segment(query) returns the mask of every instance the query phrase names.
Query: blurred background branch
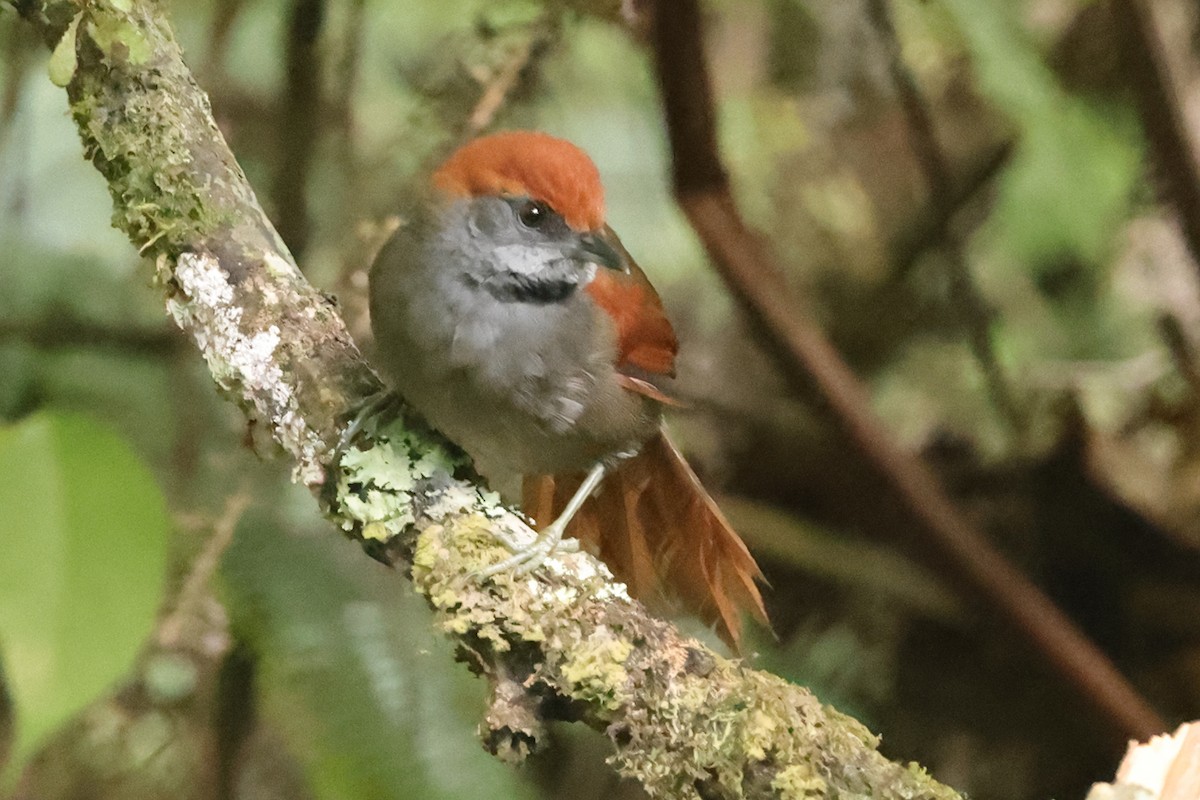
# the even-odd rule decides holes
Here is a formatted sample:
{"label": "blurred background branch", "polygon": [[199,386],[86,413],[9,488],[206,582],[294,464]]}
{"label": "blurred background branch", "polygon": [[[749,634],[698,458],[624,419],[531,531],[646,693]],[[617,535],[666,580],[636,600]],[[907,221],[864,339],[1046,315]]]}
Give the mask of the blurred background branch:
{"label": "blurred background branch", "polygon": [[308,188],[326,100],[323,84],[324,73],[319,42],[321,29],[326,15],[326,0],[294,0],[289,9],[285,50],[285,84],[281,99],[283,107],[276,115],[279,122],[278,145],[279,156],[271,195],[279,224],[280,234],[296,259],[302,261],[309,236]]}
{"label": "blurred background branch", "polygon": [[1123,58],[1133,85],[1144,132],[1151,151],[1164,192],[1178,213],[1193,260],[1200,260],[1200,138],[1187,117],[1185,94],[1160,30],[1161,24],[1152,4],[1141,0],[1113,0],[1113,17],[1119,31]]}
{"label": "blurred background branch", "polygon": [[[928,187],[931,211],[935,218],[949,220],[960,203],[956,202],[954,181],[948,160],[938,140],[930,107],[904,57],[894,24],[889,0],[867,0],[867,10],[873,25],[883,41],[890,75],[896,89],[907,127],[908,141]],[[974,356],[980,363],[993,402],[1008,423],[1017,431],[1024,427],[1023,417],[993,346],[990,329],[993,312],[981,298],[965,256],[963,242],[952,224],[946,224],[937,240],[946,257],[951,300],[961,312],[962,325]]]}
{"label": "blurred background branch", "polygon": [[[718,156],[711,93],[703,51],[700,10],[696,0],[674,0],[655,8],[654,44],[673,156],[674,184],[678,200],[732,291],[800,380],[812,378],[836,419],[862,451],[903,498],[971,586],[1044,653],[1045,657],[1103,713],[1119,738],[1145,738],[1165,728],[1165,723],[1097,647],[1033,584],[996,552],[939,488],[933,473],[895,446],[870,409],[868,395],[832,346],[781,282],[782,269],[771,261],[766,245],[741,220]],[[934,184],[949,182],[940,163],[927,169],[942,176]],[[936,159],[930,142],[927,159]]]}

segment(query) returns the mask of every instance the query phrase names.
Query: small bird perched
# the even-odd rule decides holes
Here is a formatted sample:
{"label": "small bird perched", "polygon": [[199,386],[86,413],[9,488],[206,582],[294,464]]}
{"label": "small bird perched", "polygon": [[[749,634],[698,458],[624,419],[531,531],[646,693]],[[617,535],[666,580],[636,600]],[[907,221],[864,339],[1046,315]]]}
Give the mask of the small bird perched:
{"label": "small bird perched", "polygon": [[605,221],[604,195],[598,171],[586,154],[569,142],[536,132],[506,132],[477,139],[460,148],[434,173],[428,197],[380,251],[370,274],[370,310],[380,364],[402,396],[437,428],[469,452],[484,473],[524,475],[524,509],[540,530],[537,540],[488,572],[534,569],[569,534],[601,558],[634,595],[651,605],[677,599],[736,647],[741,631],[740,609],[767,623],[757,585],[761,570],[662,428],[662,406],[672,402],[660,384],[673,375],[677,341],[657,293]]}

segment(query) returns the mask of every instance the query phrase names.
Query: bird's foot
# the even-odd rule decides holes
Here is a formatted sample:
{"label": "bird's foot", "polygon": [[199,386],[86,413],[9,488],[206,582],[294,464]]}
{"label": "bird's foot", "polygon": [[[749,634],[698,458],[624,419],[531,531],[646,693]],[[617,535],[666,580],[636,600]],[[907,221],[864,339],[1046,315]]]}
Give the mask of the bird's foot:
{"label": "bird's foot", "polygon": [[540,567],[552,553],[578,552],[580,546],[577,539],[563,539],[567,527],[580,508],[600,483],[607,469],[601,461],[593,466],[559,516],[537,535],[536,539],[528,546],[517,546],[507,534],[498,537],[513,554],[510,558],[480,571],[479,576],[485,578],[509,571],[515,576],[525,575]]}
{"label": "bird's foot", "polygon": [[342,432],[327,462],[326,469],[326,479],[322,494],[326,503],[332,502],[338,482],[331,477],[355,439],[373,418],[385,414],[398,413],[403,401],[395,392],[388,390],[380,390],[354,404],[349,411],[353,414],[350,422]]}
{"label": "bird's foot", "polygon": [[518,545],[507,533],[497,534],[497,538],[514,554],[510,557],[478,572],[478,577],[486,578],[505,573],[510,573],[516,577],[524,576],[537,569],[553,554],[577,552],[579,548],[578,540],[564,537],[565,521],[557,520],[540,532],[532,543],[525,545]]}
{"label": "bird's foot", "polygon": [[334,457],[330,462],[336,465],[349,448],[353,441],[372,419],[386,413],[390,414],[398,410],[403,401],[396,392],[385,389],[364,398],[351,409],[354,415],[349,424],[343,431],[335,448]]}

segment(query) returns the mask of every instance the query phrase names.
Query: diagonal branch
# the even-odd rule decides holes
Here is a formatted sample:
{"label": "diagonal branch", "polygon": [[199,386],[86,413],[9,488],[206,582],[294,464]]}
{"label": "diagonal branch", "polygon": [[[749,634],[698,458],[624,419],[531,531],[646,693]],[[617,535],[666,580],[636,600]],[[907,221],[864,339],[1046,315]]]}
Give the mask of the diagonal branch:
{"label": "diagonal branch", "polygon": [[322,67],[319,40],[326,13],[325,0],[293,0],[289,9],[285,47],[285,82],[278,99],[277,130],[278,155],[272,197],[281,235],[297,256],[302,256],[310,239],[312,227],[308,205],[308,185],[319,139],[319,122],[325,99],[322,82]]}
{"label": "diagonal branch", "polygon": [[943,249],[949,265],[948,274],[952,305],[957,306],[970,348],[981,369],[993,401],[1009,425],[1016,429],[1021,429],[1022,413],[1009,387],[1009,383],[995,351],[989,330],[991,311],[975,283],[965,252],[964,243],[950,222],[956,207],[949,205],[955,198],[955,182],[949,161],[938,139],[931,109],[904,57],[889,5],[892,0],[867,0],[868,15],[886,50],[890,75],[905,117],[909,144],[927,184],[934,219],[947,219],[943,232]]}
{"label": "diagonal branch", "polygon": [[868,394],[798,299],[787,289],[781,270],[763,242],[742,220],[730,191],[728,179],[718,155],[711,88],[703,52],[701,12],[697,0],[672,0],[655,5],[653,41],[673,161],[673,179],[677,200],[734,296],[785,360],[789,375],[795,379],[810,378],[842,427],[922,523],[931,540],[950,558],[968,584],[1026,637],[1060,673],[1110,721],[1116,736],[1142,738],[1165,729],[1165,723],[1108,659],[1045,594],[994,549],[983,534],[954,506],[926,465],[897,446],[870,407]]}
{"label": "diagonal branch", "polygon": [[1179,78],[1172,69],[1152,3],[1141,0],[1115,0],[1112,6],[1121,44],[1123,60],[1133,86],[1144,132],[1151,148],[1166,195],[1178,213],[1185,239],[1194,261],[1200,265],[1200,137],[1191,127],[1186,116]]}
{"label": "diagonal branch", "polygon": [[525,38],[517,43],[505,61],[485,83],[479,99],[467,119],[462,137],[464,141],[481,135],[491,126],[508,99],[528,78],[536,63],[538,56],[548,51],[554,40],[558,36],[560,21],[547,15],[531,24]]}
{"label": "diagonal branch", "polygon": [[478,485],[456,449],[406,414],[331,465],[346,410],[380,388],[330,303],[305,281],[269,223],[211,118],[207,99],[185,67],[171,31],[151,0],[20,0],[16,7],[54,50],[55,75],[64,81],[86,154],[109,182],[116,223],[142,252],[154,258],[169,313],[198,346],[219,386],[295,465],[295,477],[324,499],[326,514],[375,557],[403,568],[435,609],[435,622],[456,640],[464,657],[489,677],[494,691],[483,734],[492,751],[518,759],[536,747],[549,720],[583,721],[611,737],[617,771],[640,781],[654,797],[800,797],[812,794],[890,798],[956,798],[917,766],[890,763],[876,751],[877,739],[857,722],[823,706],[801,687],[718,656],[632,603],[599,562],[581,553],[553,559],[538,577],[476,579],[477,570],[503,556],[496,532],[528,542],[534,534]]}

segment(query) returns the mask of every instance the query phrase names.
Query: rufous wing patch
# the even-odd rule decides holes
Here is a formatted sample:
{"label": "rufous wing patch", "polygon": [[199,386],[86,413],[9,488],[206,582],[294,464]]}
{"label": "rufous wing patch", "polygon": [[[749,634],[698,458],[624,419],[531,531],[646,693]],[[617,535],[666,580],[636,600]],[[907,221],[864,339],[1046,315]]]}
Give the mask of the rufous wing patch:
{"label": "rufous wing patch", "polygon": [[650,390],[664,395],[652,382],[655,377],[673,377],[675,373],[674,363],[678,347],[677,339],[659,297],[638,266],[631,259],[626,261],[630,272],[600,271],[585,289],[601,308],[605,310],[614,323],[617,341],[617,369],[631,378],[625,388],[653,397]]}

